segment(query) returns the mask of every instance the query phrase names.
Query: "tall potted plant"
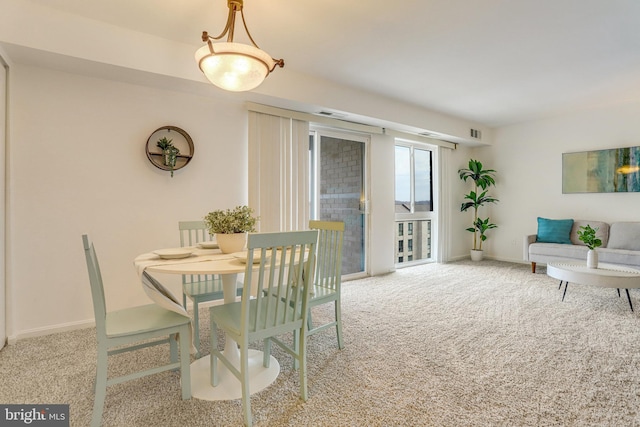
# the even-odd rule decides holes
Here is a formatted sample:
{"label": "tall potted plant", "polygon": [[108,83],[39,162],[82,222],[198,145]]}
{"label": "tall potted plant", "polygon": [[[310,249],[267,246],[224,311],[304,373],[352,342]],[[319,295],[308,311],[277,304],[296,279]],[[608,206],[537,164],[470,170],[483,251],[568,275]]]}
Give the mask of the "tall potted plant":
{"label": "tall potted plant", "polygon": [[499,200],[487,194],[488,188],[495,185],[495,177],[496,171],[491,169],[484,169],[481,162],[473,159],[469,159],[468,168],[458,170],[460,179],[466,182],[469,178],[473,183],[473,190],[466,194],[460,209],[461,213],[472,209],[474,214],[472,226],[465,230],[473,233],[473,248],[471,251],[471,259],[480,261],[483,257],[482,243],[487,239],[486,231],[497,227],[497,225],[490,222],[489,217],[483,219],[478,216],[478,209],[488,203],[495,203]]}
{"label": "tall potted plant", "polygon": [[241,251],[245,246],[247,233],[255,231],[255,226],[258,218],[253,216],[254,210],[246,206],[238,206],[233,209],[218,210],[208,213],[204,219],[210,235],[215,235],[220,249],[223,253],[231,253]]}

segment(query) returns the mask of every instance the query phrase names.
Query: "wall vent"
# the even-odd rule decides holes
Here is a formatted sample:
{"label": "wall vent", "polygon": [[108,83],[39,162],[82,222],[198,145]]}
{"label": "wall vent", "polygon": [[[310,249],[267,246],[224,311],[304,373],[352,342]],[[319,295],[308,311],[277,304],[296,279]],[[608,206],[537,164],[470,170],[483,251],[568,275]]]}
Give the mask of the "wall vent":
{"label": "wall vent", "polygon": [[320,111],[315,114],[322,116],[336,118],[343,118],[347,117],[347,114],[340,113],[328,111]]}
{"label": "wall vent", "polygon": [[482,138],[481,133],[481,131],[476,129],[470,129],[470,137],[476,139],[480,140]]}
{"label": "wall vent", "polygon": [[435,134],[430,132],[422,132],[417,135],[429,138],[436,138],[439,136]]}

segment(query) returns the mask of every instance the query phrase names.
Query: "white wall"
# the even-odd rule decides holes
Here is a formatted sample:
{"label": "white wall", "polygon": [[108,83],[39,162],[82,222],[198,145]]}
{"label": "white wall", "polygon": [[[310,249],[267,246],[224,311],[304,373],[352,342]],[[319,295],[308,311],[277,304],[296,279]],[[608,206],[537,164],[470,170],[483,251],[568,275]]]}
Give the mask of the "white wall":
{"label": "white wall", "polygon": [[458,145],[456,150],[453,150],[450,157],[451,164],[449,169],[450,173],[449,177],[451,192],[449,209],[451,213],[450,240],[450,261],[453,261],[465,258],[469,258],[469,252],[473,245],[473,237],[471,233],[465,230],[473,224],[473,216],[471,212],[460,212],[460,208],[464,195],[468,193],[471,187],[469,182],[465,183],[459,179],[458,170],[462,168],[467,168],[469,159],[475,157],[474,149]]}
{"label": "white wall", "polygon": [[[177,221],[199,219],[211,210],[247,203],[247,115],[242,102],[233,102],[91,78],[44,69],[18,65],[12,71],[12,116],[10,166],[10,279],[13,295],[8,307],[14,327],[9,336],[36,334],[47,328],[73,325],[94,319],[80,234],[88,233],[96,245],[106,286],[108,310],[147,302],[132,264],[135,255],[160,247],[178,246]],[[162,125],[175,125],[187,131],[194,140],[195,155],[191,163],[171,177],[169,173],[156,168],[145,157],[145,143],[151,133]]]}
{"label": "white wall", "polygon": [[522,261],[522,239],[525,234],[535,234],[537,229],[536,217],[615,221],[640,221],[640,197],[639,193],[562,194],[562,153],[634,146],[640,145],[637,122],[640,115],[640,102],[584,111],[569,115],[496,129],[494,146],[475,150],[474,155],[486,162],[486,166],[498,170],[497,186],[492,192],[501,201],[490,209],[491,218],[500,228],[491,231],[487,247],[489,256],[508,261]]}
{"label": "white wall", "polygon": [[394,265],[395,259],[394,245],[395,239],[395,183],[395,173],[393,160],[395,155],[395,138],[387,135],[371,135],[370,169],[369,174],[371,187],[370,192],[371,196],[369,208],[370,214],[369,268],[372,275],[384,274],[395,269]]}

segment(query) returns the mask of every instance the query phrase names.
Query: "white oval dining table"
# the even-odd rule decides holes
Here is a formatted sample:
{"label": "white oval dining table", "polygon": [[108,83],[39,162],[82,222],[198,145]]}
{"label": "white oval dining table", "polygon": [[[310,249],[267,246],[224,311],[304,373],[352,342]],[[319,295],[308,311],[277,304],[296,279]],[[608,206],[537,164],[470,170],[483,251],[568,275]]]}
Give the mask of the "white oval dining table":
{"label": "white oval dining table", "polygon": [[[150,273],[188,275],[209,274],[220,274],[223,284],[224,303],[236,302],[236,295],[238,274],[245,272],[246,264],[231,254],[222,254],[219,249],[202,249],[194,248],[191,256],[180,259],[162,259],[152,252],[140,255],[134,260],[134,264],[139,271],[145,270]],[[215,388],[210,384],[210,355],[195,360],[191,365],[192,397],[204,400],[233,400],[242,398],[240,381],[222,363],[218,363],[219,383]],[[268,369],[263,366],[263,351],[251,349],[249,353],[249,367],[250,389],[252,394],[262,390],[275,381],[280,371],[280,366],[277,360],[272,356]],[[239,350],[235,341],[227,338],[225,342],[224,354],[239,367]]]}

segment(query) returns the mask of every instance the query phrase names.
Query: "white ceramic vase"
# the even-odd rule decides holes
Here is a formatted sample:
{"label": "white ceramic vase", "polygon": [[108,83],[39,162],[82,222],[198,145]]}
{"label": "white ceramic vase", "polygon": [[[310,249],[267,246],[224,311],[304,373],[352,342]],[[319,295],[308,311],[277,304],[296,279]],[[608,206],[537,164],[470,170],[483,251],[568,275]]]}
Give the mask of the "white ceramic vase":
{"label": "white ceramic vase", "polygon": [[216,240],[219,246],[220,250],[224,253],[228,254],[242,251],[246,245],[247,233],[240,233],[230,234],[216,233]]}
{"label": "white ceramic vase", "polygon": [[481,261],[483,258],[483,251],[481,250],[472,250],[474,249],[470,250],[471,260],[474,261]]}
{"label": "white ceramic vase", "polygon": [[587,267],[590,268],[597,269],[598,267],[598,254],[596,250],[595,249],[593,250],[589,250],[587,254]]}

